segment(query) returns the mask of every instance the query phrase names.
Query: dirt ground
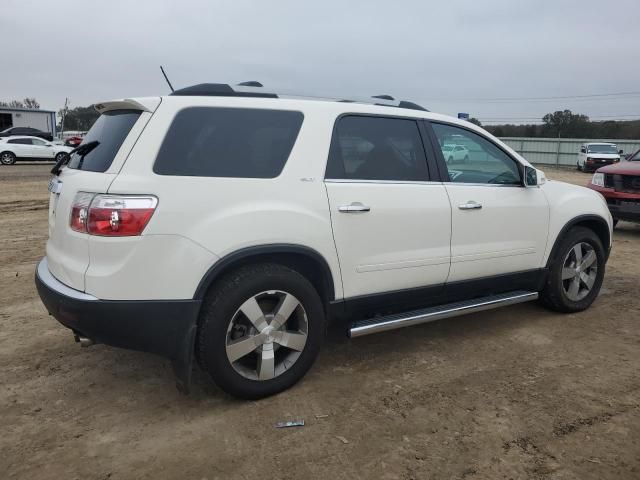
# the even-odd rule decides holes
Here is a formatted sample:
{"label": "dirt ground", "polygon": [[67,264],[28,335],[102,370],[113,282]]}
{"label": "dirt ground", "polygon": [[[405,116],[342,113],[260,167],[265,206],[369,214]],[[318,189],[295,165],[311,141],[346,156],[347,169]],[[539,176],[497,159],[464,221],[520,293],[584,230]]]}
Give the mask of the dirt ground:
{"label": "dirt ground", "polygon": [[[0,468],[0,478],[43,479],[231,479],[290,479],[307,478],[356,479],[524,479],[640,479],[640,226],[621,222],[617,229],[602,293],[590,310],[576,315],[558,315],[531,303],[348,341],[332,332],[316,365],[302,382],[288,392],[255,403],[231,399],[210,384],[204,373],[196,372],[193,394],[183,397],[175,388],[169,361],[155,356],[97,345],[83,350],[73,340],[71,333],[48,316],[36,293],[33,280],[35,264],[43,254],[47,231],[47,185],[49,164],[0,167]],[[585,185],[590,175],[545,169],[548,177]],[[276,421],[305,419],[304,428],[274,429]]]}

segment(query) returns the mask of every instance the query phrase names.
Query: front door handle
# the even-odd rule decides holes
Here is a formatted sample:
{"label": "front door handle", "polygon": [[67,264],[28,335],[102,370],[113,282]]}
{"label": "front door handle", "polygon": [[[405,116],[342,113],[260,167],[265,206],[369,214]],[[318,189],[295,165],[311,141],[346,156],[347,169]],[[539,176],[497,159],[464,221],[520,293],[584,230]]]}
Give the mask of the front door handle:
{"label": "front door handle", "polygon": [[338,207],[338,211],[342,213],[355,213],[368,212],[370,211],[370,207],[359,202],[353,202],[348,205],[343,205]]}
{"label": "front door handle", "polygon": [[459,209],[464,210],[481,209],[483,205],[479,203],[472,200],[469,201],[465,203],[457,205]]}

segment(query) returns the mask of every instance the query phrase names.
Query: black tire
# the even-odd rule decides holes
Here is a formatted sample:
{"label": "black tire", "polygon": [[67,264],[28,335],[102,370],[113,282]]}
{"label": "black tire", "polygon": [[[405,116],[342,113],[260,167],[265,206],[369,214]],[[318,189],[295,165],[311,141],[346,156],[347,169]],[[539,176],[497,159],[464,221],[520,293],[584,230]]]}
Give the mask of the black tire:
{"label": "black tire", "polygon": [[0,153],[0,163],[3,165],[11,165],[15,164],[16,160],[16,155],[12,152],[7,151],[5,152]]}
{"label": "black tire", "polygon": [[[583,227],[573,227],[558,241],[549,263],[549,272],[546,284],[540,295],[540,299],[543,305],[552,310],[567,313],[583,311],[591,305],[599,293],[605,273],[605,250],[598,236],[590,229]],[[565,259],[571,250],[580,243],[586,243],[592,248],[596,255],[597,269],[594,284],[584,298],[574,301],[569,298],[563,287],[562,273]]]}
{"label": "black tire", "polygon": [[62,159],[67,157],[68,155],[68,154],[64,152],[59,152],[55,157],[55,162],[57,163],[61,161]]}
{"label": "black tire", "polygon": [[[313,364],[319,352],[325,333],[325,317],[323,305],[319,295],[308,279],[298,272],[289,268],[278,264],[265,263],[241,267],[226,275],[211,288],[205,298],[200,318],[196,350],[196,355],[199,363],[221,389],[233,396],[244,399],[258,399],[278,393],[292,386],[302,378]],[[227,356],[227,339],[231,322],[245,301],[261,293],[259,292],[278,291],[290,293],[299,301],[306,314],[307,330],[306,342],[298,357],[291,366],[285,365],[285,371],[268,380],[249,379],[236,370]],[[261,355],[256,350],[247,355]]]}
{"label": "black tire", "polygon": [[582,171],[583,170],[579,163],[577,161],[576,168],[578,171]]}
{"label": "black tire", "polygon": [[463,160],[463,163],[467,163],[469,159],[469,156],[467,155],[466,154]]}

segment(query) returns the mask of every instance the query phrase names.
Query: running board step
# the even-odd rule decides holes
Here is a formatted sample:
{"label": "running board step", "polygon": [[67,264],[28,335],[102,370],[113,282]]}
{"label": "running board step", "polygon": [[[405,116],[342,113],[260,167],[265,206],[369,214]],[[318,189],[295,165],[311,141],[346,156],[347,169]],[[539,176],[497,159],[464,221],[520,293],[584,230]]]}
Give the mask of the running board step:
{"label": "running board step", "polygon": [[382,317],[376,317],[355,322],[350,327],[349,336],[353,338],[371,334],[429,322],[462,315],[535,300],[538,298],[538,293],[530,291],[515,291],[506,293],[488,296],[421,309]]}

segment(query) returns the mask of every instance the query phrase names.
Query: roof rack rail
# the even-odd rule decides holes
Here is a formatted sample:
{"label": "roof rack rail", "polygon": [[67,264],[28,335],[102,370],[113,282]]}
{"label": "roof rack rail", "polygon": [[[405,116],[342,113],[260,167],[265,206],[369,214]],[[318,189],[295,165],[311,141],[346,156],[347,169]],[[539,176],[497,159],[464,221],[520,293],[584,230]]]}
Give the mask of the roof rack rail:
{"label": "roof rack rail", "polygon": [[278,98],[278,95],[271,93],[239,90],[235,90],[227,84],[203,83],[176,90],[169,95],[174,96],[226,96],[249,97]]}
{"label": "roof rack rail", "polygon": [[398,105],[399,108],[403,108],[417,110],[426,111],[430,111],[416,103],[409,101],[401,100]]}
{"label": "roof rack rail", "polygon": [[212,83],[203,83],[183,88],[176,90],[169,95],[174,96],[210,96],[243,97],[272,98],[295,97],[306,98],[351,103],[360,103],[425,111],[429,110],[413,102],[403,100],[397,101],[391,96],[386,94],[373,96],[371,98],[385,101],[390,103],[375,102],[369,99],[341,99],[321,97],[316,97],[302,94],[290,93],[277,94],[262,91],[263,85],[257,81],[246,81],[240,83],[233,87],[228,84]]}
{"label": "roof rack rail", "polygon": [[241,82],[237,84],[238,86],[257,87],[263,87],[263,84],[257,81],[244,81],[246,82]]}
{"label": "roof rack rail", "polygon": [[373,98],[386,100],[393,101],[396,100],[390,95],[384,94],[380,94],[382,95],[375,95],[371,97]]}

